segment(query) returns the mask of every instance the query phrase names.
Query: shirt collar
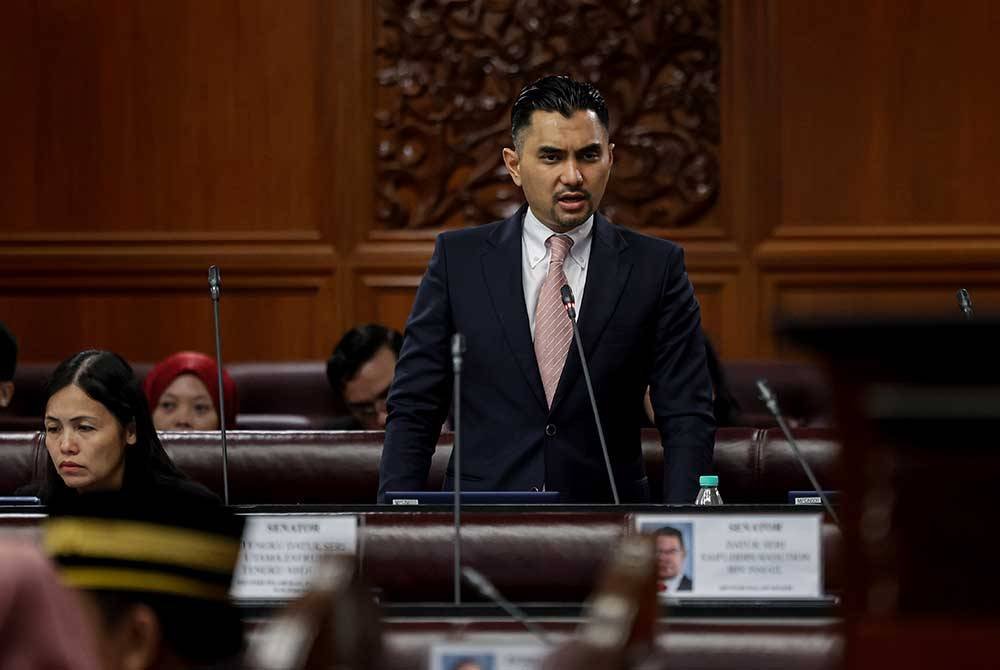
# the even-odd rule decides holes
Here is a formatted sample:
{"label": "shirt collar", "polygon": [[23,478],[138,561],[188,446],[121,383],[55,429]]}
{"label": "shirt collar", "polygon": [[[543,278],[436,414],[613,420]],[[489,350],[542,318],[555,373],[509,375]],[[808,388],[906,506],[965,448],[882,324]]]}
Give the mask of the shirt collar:
{"label": "shirt collar", "polygon": [[[529,264],[533,268],[548,256],[548,249],[544,243],[554,232],[540,221],[528,207],[524,218],[523,231],[523,239],[524,247]],[[565,233],[561,233],[572,239],[574,243],[570,250],[569,256],[581,269],[585,269],[588,261],[590,244],[592,237],[594,216],[592,214],[584,223]]]}
{"label": "shirt collar", "polygon": [[667,586],[667,593],[673,593],[678,591],[679,587],[685,576],[683,572],[681,572],[674,577],[670,579],[664,580],[664,582]]}

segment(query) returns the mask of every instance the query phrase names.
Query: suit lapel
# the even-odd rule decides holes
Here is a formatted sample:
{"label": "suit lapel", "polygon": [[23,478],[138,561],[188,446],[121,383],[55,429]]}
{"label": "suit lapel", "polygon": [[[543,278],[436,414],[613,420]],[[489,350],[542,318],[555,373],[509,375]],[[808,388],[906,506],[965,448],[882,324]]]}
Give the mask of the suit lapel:
{"label": "suit lapel", "polygon": [[[585,354],[590,357],[616,308],[625,286],[631,267],[626,254],[627,244],[614,227],[599,213],[595,213],[593,236],[585,290],[579,312],[578,324]],[[583,383],[581,361],[574,342],[571,347],[553,402],[553,411],[576,382]]]}
{"label": "suit lapel", "polygon": [[503,329],[505,336],[516,362],[537,400],[546,408],[545,395],[537,365],[524,298],[522,271],[522,224],[526,206],[522,206],[517,212],[494,230],[483,249],[482,260],[484,279],[492,303]]}

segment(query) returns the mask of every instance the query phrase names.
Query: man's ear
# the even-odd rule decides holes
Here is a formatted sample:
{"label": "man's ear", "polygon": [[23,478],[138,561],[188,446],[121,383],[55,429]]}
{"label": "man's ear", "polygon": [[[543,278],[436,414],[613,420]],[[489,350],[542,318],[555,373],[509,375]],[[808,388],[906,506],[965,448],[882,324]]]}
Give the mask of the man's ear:
{"label": "man's ear", "polygon": [[4,381],[0,383],[0,408],[8,407],[12,399],[14,391],[14,381]]}
{"label": "man's ear", "polygon": [[161,653],[162,633],[158,617],[148,605],[142,604],[131,605],[128,610],[115,625],[114,636],[114,643],[117,653],[121,670],[146,670],[154,666]]}
{"label": "man's ear", "polygon": [[518,152],[515,149],[507,148],[502,149],[502,155],[505,166],[513,181],[518,187],[522,186],[520,171],[520,160]]}

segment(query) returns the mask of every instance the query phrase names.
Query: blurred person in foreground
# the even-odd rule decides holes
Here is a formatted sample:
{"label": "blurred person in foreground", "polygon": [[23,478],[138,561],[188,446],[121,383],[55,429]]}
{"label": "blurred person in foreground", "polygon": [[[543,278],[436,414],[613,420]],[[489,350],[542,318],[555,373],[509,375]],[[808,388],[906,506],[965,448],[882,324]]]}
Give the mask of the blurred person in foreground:
{"label": "blurred person in foreground", "polygon": [[17,340],[4,323],[0,321],[0,408],[8,407],[12,400],[14,392],[14,378],[16,369],[18,350]]}
{"label": "blurred person in foreground", "polygon": [[[612,170],[614,147],[609,138],[609,113],[603,97],[592,85],[562,76],[547,76],[522,89],[511,112],[512,147],[502,148],[503,160],[514,184],[522,189],[527,203],[507,220],[441,233],[416,295],[388,400],[388,421],[380,468],[379,499],[388,491],[410,491],[424,488],[441,426],[452,403],[452,335],[464,334],[462,397],[462,488],[466,490],[556,490],[564,503],[607,503],[613,498],[570,321],[560,296],[563,285],[574,292],[582,345],[586,353],[617,490],[622,502],[641,503],[651,500],[641,447],[641,406],[647,385],[664,450],[663,502],[692,503],[698,491],[698,475],[711,471],[715,424],[699,306],[685,269],[683,250],[675,244],[611,224],[598,210]],[[453,464],[449,462],[443,488],[453,487]]]}
{"label": "blurred person in foreground", "polygon": [[42,478],[18,490],[19,495],[37,495],[44,504],[72,503],[87,494],[109,491],[120,491],[135,503],[153,505],[169,505],[174,496],[193,497],[218,504],[218,498],[205,487],[192,481],[173,464],[163,447],[153,426],[146,400],[131,368],[125,360],[113,352],[87,349],[62,362],[53,373],[46,390],[43,442],[49,456]]}
{"label": "blurred person in foreground", "polygon": [[0,668],[7,670],[36,670],[47,669],[74,670],[98,670],[96,647],[76,596],[61,584],[50,562],[35,545],[4,539],[0,543]]}
{"label": "blurred person in foreground", "polygon": [[76,590],[97,646],[97,655],[104,670],[176,670],[190,668],[236,668],[243,641],[242,621],[228,594],[240,548],[243,521],[218,504],[207,503],[203,498],[180,493],[162,506],[135,506],[122,491],[93,493],[71,506],[53,505],[43,526],[45,550],[54,561],[64,583]]}
{"label": "blurred person in foreground", "polygon": [[[220,430],[220,423],[217,366],[214,358],[198,352],[182,351],[171,355],[156,365],[145,378],[143,385],[156,430],[164,431]],[[226,428],[234,428],[238,409],[238,395],[235,383],[223,368],[223,386]]]}
{"label": "blurred person in foreground", "polygon": [[384,430],[386,422],[386,400],[393,377],[403,338],[399,332],[378,324],[369,324],[350,329],[339,341],[327,362],[326,373],[331,388],[335,394],[340,395],[351,416],[335,418],[325,428],[332,430]]}

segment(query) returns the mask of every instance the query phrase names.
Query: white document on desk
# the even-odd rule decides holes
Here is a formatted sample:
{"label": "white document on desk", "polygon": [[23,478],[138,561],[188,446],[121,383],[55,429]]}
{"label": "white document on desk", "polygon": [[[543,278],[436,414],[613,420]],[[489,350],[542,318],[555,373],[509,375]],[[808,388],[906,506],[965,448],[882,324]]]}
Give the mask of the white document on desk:
{"label": "white document on desk", "polygon": [[247,515],[239,558],[234,573],[230,594],[233,599],[251,599],[282,600],[294,598],[305,592],[309,586],[316,566],[321,557],[327,554],[355,554],[357,544],[357,515],[266,515]]}
{"label": "white document on desk", "polygon": [[661,597],[683,599],[688,598],[761,599],[817,598],[823,595],[822,572],[822,514],[736,514],[712,513],[697,515],[635,515],[635,527],[639,532],[656,536],[657,546],[658,587]]}

